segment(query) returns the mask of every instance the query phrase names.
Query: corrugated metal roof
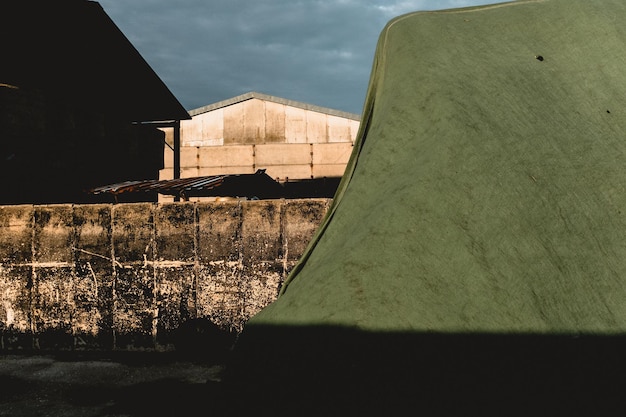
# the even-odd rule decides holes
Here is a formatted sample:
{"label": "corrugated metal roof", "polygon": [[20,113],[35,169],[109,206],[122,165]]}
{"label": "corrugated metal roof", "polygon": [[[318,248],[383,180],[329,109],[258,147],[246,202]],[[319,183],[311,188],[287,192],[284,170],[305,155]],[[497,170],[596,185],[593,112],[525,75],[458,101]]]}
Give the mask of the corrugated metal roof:
{"label": "corrugated metal roof", "polygon": [[205,176],[167,180],[148,180],[128,181],[97,187],[89,191],[92,194],[108,194],[117,195],[125,193],[156,192],[165,195],[169,195],[183,198],[194,197],[225,196],[255,198],[281,198],[284,194],[284,188],[276,181],[267,175],[263,168],[252,174],[240,174]]}

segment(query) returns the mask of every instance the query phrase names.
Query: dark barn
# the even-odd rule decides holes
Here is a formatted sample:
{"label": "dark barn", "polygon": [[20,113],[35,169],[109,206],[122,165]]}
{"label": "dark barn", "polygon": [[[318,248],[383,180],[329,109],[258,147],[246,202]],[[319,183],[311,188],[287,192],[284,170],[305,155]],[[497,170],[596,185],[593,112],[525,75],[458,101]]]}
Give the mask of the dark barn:
{"label": "dark barn", "polygon": [[[180,120],[189,119],[189,114],[97,2],[82,0],[51,1],[22,0],[2,3],[3,23],[0,27],[3,44],[0,69],[0,204],[99,203],[103,197],[88,192],[91,188],[120,181],[158,179],[158,172],[163,166],[164,133],[157,126],[178,126]],[[143,193],[127,195],[131,200],[156,201],[157,196]]]}

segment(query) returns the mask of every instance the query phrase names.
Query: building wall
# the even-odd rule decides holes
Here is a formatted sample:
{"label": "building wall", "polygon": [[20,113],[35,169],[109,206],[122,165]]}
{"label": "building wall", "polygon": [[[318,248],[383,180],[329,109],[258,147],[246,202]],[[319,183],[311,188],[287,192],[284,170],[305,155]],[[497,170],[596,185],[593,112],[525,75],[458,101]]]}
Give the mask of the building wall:
{"label": "building wall", "polygon": [[[197,176],[236,174],[252,174],[258,169],[266,169],[266,173],[273,178],[280,181],[342,176],[353,149],[353,143],[308,144],[274,144],[240,145],[217,147],[181,147],[181,178]],[[161,179],[173,179],[173,154],[165,158],[165,169],[161,171]]]}
{"label": "building wall", "polygon": [[[349,160],[359,127],[358,116],[313,106],[298,106],[288,101],[281,102],[273,101],[262,95],[258,97],[251,95],[247,99],[222,106],[215,106],[190,112],[193,119],[181,122],[181,178],[197,176],[254,173],[258,169],[265,169],[267,174],[278,181],[314,179],[329,177],[341,177]],[[173,179],[173,150],[166,146],[164,154],[164,168],[160,174],[160,179]],[[173,145],[173,130],[165,129],[167,143]],[[160,201],[171,201],[174,197],[160,197]]]}
{"label": "building wall", "polygon": [[330,199],[219,202],[151,203],[35,206],[31,205],[0,206],[0,348],[73,349],[146,349],[166,350],[172,347],[172,334],[188,319],[206,318],[225,329],[240,330],[247,319],[274,300],[282,283],[305,249],[328,209]]}
{"label": "building wall", "polygon": [[192,119],[181,121],[181,145],[189,147],[261,144],[270,143],[284,143],[295,144],[353,142],[359,127],[359,120],[348,117],[347,113],[339,112],[335,115],[323,112],[322,108],[311,107],[316,111],[256,98],[252,98],[230,105],[192,114]]}
{"label": "building wall", "polygon": [[[94,109],[69,102],[65,97],[35,88],[9,85],[0,81],[0,200],[0,204],[102,203],[101,197],[88,193],[90,189],[104,185],[134,179],[157,179],[163,166],[164,133],[153,126],[134,125],[114,115],[106,114]],[[152,202],[158,198],[154,194]]]}

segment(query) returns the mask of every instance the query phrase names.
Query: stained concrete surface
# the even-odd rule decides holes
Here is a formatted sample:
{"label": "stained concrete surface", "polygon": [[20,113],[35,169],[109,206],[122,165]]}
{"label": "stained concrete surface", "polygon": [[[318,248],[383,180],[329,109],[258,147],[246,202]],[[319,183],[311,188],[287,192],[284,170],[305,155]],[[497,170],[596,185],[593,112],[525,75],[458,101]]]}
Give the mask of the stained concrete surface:
{"label": "stained concrete surface", "polygon": [[132,352],[85,353],[67,352],[44,354],[8,353],[0,354],[0,416],[14,417],[29,416],[72,417],[103,417],[178,416],[196,414],[209,415],[227,415],[228,404],[221,392],[220,376],[223,366],[213,361],[166,353]]}
{"label": "stained concrete surface", "polygon": [[34,330],[40,348],[73,349],[78,339],[80,349],[167,349],[173,332],[189,319],[208,318],[220,327],[240,330],[250,317],[275,300],[281,284],[298,260],[320,223],[330,203],[328,199],[257,200],[256,201],[107,204],[76,204],[0,206],[0,293],[3,297],[0,312],[0,347],[11,350],[34,346],[27,336]]}

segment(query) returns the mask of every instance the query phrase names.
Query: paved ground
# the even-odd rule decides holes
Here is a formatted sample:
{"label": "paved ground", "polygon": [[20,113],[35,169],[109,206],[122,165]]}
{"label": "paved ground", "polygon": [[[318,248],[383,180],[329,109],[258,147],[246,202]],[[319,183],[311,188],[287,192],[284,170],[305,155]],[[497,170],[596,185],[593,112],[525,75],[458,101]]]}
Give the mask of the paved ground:
{"label": "paved ground", "polygon": [[0,354],[0,416],[14,417],[29,416],[72,417],[91,417],[180,416],[198,414],[199,409],[201,415],[222,415],[221,410],[228,405],[220,401],[220,365],[161,353],[126,352],[115,354],[79,353],[41,354]]}

